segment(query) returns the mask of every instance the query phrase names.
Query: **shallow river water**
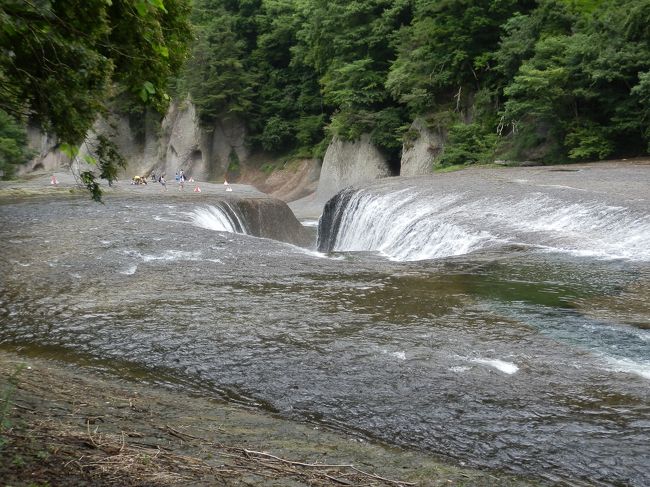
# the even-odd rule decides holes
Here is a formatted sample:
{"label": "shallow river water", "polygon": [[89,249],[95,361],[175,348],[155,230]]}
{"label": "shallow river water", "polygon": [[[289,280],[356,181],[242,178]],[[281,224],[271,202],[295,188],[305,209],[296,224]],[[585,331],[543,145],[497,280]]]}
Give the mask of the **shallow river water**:
{"label": "shallow river water", "polygon": [[558,482],[595,485],[650,485],[650,333],[649,318],[650,264],[644,260],[601,258],[513,244],[491,246],[460,255],[421,260],[396,260],[379,252],[338,250],[324,254],[279,242],[205,228],[208,207],[190,202],[124,196],[107,198],[104,206],[81,199],[19,201],[0,205],[2,253],[0,257],[0,343],[3,347],[35,352],[193,388],[300,420],[322,423],[358,436],[448,455],[468,465],[496,468]]}

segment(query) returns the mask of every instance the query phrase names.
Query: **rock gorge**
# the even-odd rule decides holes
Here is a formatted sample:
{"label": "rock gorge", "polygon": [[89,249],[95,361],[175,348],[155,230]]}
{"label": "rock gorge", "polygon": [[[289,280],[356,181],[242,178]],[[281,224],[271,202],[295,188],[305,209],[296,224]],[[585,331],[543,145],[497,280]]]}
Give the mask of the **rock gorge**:
{"label": "rock gorge", "polygon": [[[277,158],[252,151],[247,143],[247,132],[245,122],[235,117],[223,117],[210,127],[200,126],[193,102],[175,100],[161,121],[146,115],[136,122],[130,121],[127,115],[114,112],[98,121],[80,150],[81,154],[92,153],[97,134],[109,135],[116,143],[127,164],[123,177],[166,173],[168,180],[180,169],[197,180],[213,181],[226,179],[252,185],[266,193],[286,201],[303,199],[303,203],[321,206],[337,192],[351,185],[397,175],[412,176],[432,173],[436,157],[441,153],[444,142],[442,135],[432,132],[420,118],[413,122],[397,168],[374,145],[366,133],[355,141],[346,141],[334,136],[328,147],[322,161],[314,159],[303,159],[290,164],[274,164],[273,171],[261,171],[260,167],[271,162],[277,162]],[[51,171],[70,165],[69,159],[58,150],[55,138],[41,132],[35,128],[28,129],[30,147],[36,155],[22,170],[23,174],[38,170]],[[73,166],[78,170],[84,164],[74,160]]]}

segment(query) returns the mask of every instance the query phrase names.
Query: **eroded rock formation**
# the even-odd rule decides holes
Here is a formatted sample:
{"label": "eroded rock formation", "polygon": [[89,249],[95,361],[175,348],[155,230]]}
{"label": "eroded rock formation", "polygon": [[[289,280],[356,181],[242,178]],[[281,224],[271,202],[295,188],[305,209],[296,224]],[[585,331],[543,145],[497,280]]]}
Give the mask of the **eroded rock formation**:
{"label": "eroded rock formation", "polygon": [[285,202],[274,198],[245,198],[227,198],[228,205],[236,211],[246,228],[247,234],[277,240],[303,246],[313,244],[313,237],[307,229],[301,225]]}
{"label": "eroded rock formation", "polygon": [[428,174],[432,173],[436,159],[442,153],[444,142],[442,135],[431,131],[421,119],[416,119],[412,124],[409,132],[411,136],[404,144],[402,153],[400,175],[403,176],[412,176]]}

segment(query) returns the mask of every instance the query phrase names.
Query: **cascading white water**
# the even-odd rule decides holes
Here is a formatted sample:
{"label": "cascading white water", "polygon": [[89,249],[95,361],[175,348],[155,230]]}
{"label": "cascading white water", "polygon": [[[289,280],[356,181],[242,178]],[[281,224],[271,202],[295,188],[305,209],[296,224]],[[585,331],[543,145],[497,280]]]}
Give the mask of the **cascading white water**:
{"label": "cascading white water", "polygon": [[650,261],[650,215],[636,212],[624,207],[589,201],[573,202],[538,193],[519,198],[497,194],[477,198],[469,194],[433,195],[428,191],[411,187],[388,192],[374,192],[368,189],[357,190],[334,218],[340,218],[336,235],[328,237],[334,242],[330,250],[341,251],[378,251],[392,259],[402,261],[420,260],[465,254],[483,248],[506,244],[521,244],[606,258],[622,258]]}
{"label": "cascading white water", "polygon": [[568,251],[578,254],[606,258],[624,258],[643,261],[650,261],[650,215],[636,213],[624,207],[610,205],[598,202],[586,202],[574,203],[552,198],[542,194],[537,194],[519,201],[507,200],[493,202],[486,218],[490,225],[499,225],[525,238],[524,243],[530,243],[546,247],[552,250]]}
{"label": "cascading white water", "polygon": [[457,195],[447,196],[436,201],[434,206],[409,187],[386,195],[375,195],[361,190],[353,195],[342,217],[339,231],[334,250],[357,251],[379,251],[395,260],[415,260],[463,254],[481,247],[494,238],[485,231],[469,231],[451,220],[441,216],[457,211],[455,206],[461,198]]}
{"label": "cascading white water", "polygon": [[209,205],[203,208],[198,208],[193,211],[186,214],[194,225],[198,227],[216,231],[222,231],[226,232],[247,234],[246,228],[242,220],[238,217],[237,212],[225,203],[221,203],[227,207]]}

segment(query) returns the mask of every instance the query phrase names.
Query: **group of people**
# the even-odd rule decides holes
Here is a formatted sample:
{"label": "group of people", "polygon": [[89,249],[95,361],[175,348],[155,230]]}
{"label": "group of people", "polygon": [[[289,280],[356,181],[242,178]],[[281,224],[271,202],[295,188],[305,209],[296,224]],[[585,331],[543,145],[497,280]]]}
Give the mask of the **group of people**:
{"label": "group of people", "polygon": [[[175,175],[175,179],[179,186],[179,190],[184,190],[184,185],[187,180],[187,177],[182,169],[177,171]],[[163,173],[158,177],[158,181],[166,192],[167,189],[167,182],[165,177],[165,173]],[[190,178],[189,182],[193,182],[193,178]],[[151,178],[155,178],[154,174]]]}
{"label": "group of people", "polygon": [[131,183],[133,185],[139,185],[143,184],[146,185],[147,183],[146,177],[144,176],[137,176],[137,175],[132,178]]}

